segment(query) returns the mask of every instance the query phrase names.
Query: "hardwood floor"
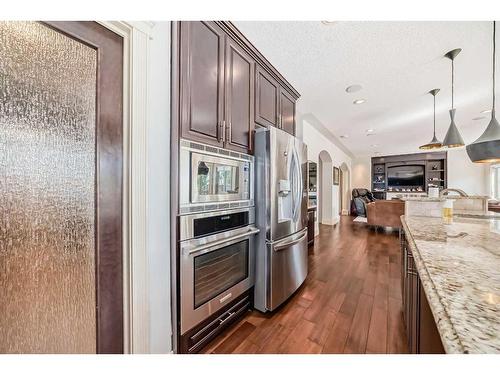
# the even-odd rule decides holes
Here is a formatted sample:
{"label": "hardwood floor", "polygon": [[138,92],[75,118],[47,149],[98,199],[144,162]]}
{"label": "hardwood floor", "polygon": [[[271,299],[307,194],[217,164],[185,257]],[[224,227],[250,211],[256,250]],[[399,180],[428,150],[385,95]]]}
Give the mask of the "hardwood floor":
{"label": "hardwood floor", "polygon": [[407,353],[401,301],[399,244],[397,232],[374,231],[364,223],[353,222],[353,217],[342,216],[339,224],[334,227],[322,225],[314,246],[309,251],[309,275],[300,289],[277,311],[265,314],[255,311],[250,312],[240,321],[224,332],[203,351],[207,353],[225,354],[234,353]]}

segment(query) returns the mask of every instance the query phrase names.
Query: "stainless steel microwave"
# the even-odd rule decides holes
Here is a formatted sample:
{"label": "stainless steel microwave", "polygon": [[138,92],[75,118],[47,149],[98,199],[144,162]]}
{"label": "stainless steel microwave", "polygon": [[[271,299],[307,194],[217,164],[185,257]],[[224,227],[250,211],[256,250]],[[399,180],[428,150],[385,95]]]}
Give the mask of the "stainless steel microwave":
{"label": "stainless steel microwave", "polygon": [[181,214],[253,206],[253,178],[254,160],[252,156],[189,141],[181,140],[180,161],[180,183],[179,190]]}

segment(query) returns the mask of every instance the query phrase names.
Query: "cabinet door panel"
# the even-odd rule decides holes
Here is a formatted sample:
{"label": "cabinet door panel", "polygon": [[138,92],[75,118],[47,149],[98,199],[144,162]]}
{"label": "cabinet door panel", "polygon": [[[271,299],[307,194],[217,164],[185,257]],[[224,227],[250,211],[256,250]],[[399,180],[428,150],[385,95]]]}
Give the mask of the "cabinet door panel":
{"label": "cabinet door panel", "polygon": [[280,128],[281,128],[290,134],[295,135],[295,101],[292,96],[285,91],[286,90],[281,90],[280,95]]}
{"label": "cabinet door panel", "polygon": [[223,141],[221,128],[222,120],[224,60],[224,33],[214,22],[181,22],[181,29],[181,105],[181,135],[185,138],[221,146]]}
{"label": "cabinet door panel", "polygon": [[278,126],[278,109],[279,87],[277,82],[261,68],[257,68],[256,77],[256,92],[255,121],[264,126]]}
{"label": "cabinet door panel", "polygon": [[255,62],[237,43],[230,39],[227,39],[226,58],[226,147],[243,152],[249,152],[252,148],[252,134],[254,127],[254,78]]}

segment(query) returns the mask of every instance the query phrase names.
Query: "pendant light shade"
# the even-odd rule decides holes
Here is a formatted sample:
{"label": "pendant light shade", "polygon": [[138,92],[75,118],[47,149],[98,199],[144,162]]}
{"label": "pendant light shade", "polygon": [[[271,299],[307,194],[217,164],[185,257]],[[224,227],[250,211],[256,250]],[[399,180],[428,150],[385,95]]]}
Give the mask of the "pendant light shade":
{"label": "pendant light shade", "polygon": [[436,94],[441,90],[439,89],[434,89],[429,92],[432,96],[433,94],[434,104],[434,131],[432,140],[428,143],[421,146],[419,148],[424,150],[440,148],[442,147],[442,143],[436,138],[435,127],[436,123],[435,118],[436,111],[435,106],[436,100],[435,98]]}
{"label": "pendant light shade", "polygon": [[500,126],[495,116],[495,71],[496,66],[495,62],[496,54],[496,43],[495,39],[496,35],[496,24],[494,20],[493,25],[493,101],[491,115],[491,119],[484,133],[475,141],[466,147],[467,152],[471,161],[478,163],[483,163],[500,162]]}
{"label": "pendant light shade", "polygon": [[447,132],[443,141],[443,146],[451,148],[454,147],[459,147],[465,145],[462,137],[455,123],[455,114],[456,110],[454,107],[454,59],[461,51],[460,47],[449,52],[444,56],[448,58],[452,61],[452,106],[449,112],[450,114],[451,122]]}

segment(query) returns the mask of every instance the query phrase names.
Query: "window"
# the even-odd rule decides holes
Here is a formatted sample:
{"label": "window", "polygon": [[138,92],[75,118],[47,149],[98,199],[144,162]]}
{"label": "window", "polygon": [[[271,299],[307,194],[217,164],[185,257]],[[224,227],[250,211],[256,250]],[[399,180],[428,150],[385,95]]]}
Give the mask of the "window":
{"label": "window", "polygon": [[491,166],[490,171],[491,191],[491,195],[493,199],[500,200],[500,164],[496,164]]}

